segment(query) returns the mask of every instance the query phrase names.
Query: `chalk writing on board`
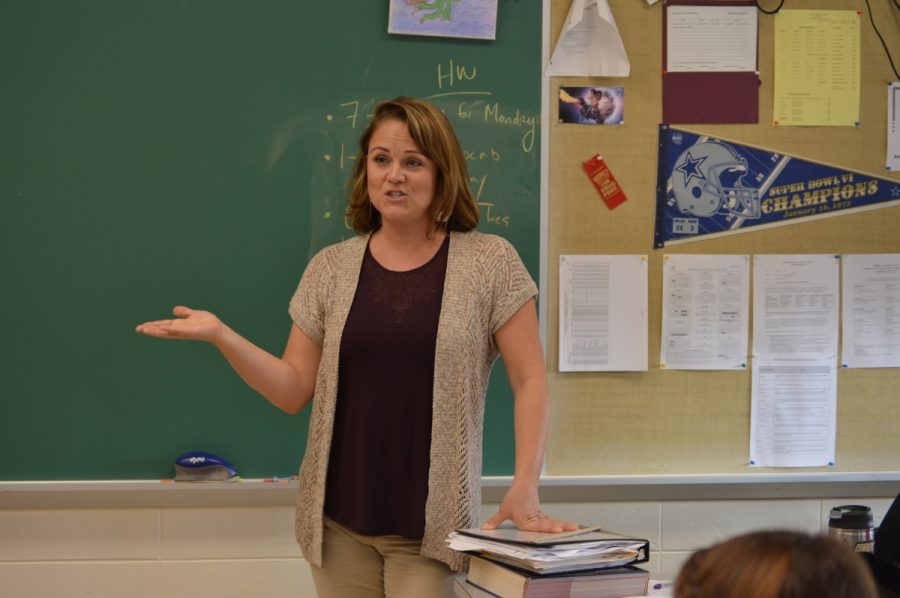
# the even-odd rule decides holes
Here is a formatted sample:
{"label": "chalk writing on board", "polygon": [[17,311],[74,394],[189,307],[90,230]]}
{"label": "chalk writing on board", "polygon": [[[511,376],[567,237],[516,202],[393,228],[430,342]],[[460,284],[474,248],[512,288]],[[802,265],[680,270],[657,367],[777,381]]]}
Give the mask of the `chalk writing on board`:
{"label": "chalk writing on board", "polygon": [[[516,128],[525,128],[521,139],[522,149],[529,153],[533,150],[538,120],[535,115],[526,113],[518,109],[511,109],[502,105],[498,102],[487,102],[480,99],[475,101],[461,101],[456,106],[456,110],[448,115],[452,118],[454,114],[458,119],[468,121],[479,119],[485,123],[499,124]],[[451,58],[446,64],[440,63],[436,65],[437,92],[427,97],[432,100],[456,95],[479,96],[490,96],[492,92],[481,90],[450,91],[462,83],[475,82],[478,76],[477,66],[455,64]]]}
{"label": "chalk writing on board", "polygon": [[309,108],[284,123],[276,133],[266,164],[267,174],[277,168],[297,172],[303,188],[297,188],[298,200],[306,207],[310,238],[309,257],[327,245],[348,238],[354,234],[345,220],[347,182],[359,157],[359,136],[370,121],[377,102],[402,93],[416,94],[439,107],[450,120],[459,139],[468,168],[470,187],[481,214],[481,230],[502,234],[519,226],[530,226],[531,215],[539,199],[535,181],[539,158],[536,143],[539,130],[539,116],[516,105],[512,99],[487,85],[496,76],[474,63],[462,63],[449,59],[425,65],[419,75],[427,84],[426,89],[394,90],[400,93],[336,93],[335,99]]}
{"label": "chalk writing on board", "polygon": [[474,80],[477,76],[477,66],[466,67],[465,65],[455,65],[451,58],[446,67],[442,64],[437,65],[437,88],[441,90],[446,82],[447,87],[453,87],[455,82],[470,80]]}

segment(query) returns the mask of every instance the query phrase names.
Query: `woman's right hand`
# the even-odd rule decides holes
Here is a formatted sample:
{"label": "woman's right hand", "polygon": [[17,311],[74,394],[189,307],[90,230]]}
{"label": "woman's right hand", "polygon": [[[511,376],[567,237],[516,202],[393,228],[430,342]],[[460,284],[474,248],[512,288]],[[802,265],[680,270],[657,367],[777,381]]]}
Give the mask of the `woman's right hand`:
{"label": "woman's right hand", "polygon": [[320,345],[313,343],[296,324],[292,325],[284,355],[280,358],[255,345],[234,331],[213,314],[207,311],[190,309],[184,306],[178,306],[173,309],[174,318],[147,322],[139,325],[135,329],[137,333],[159,338],[206,341],[214,345],[223,355],[236,372],[249,386],[263,395],[274,405],[288,413],[297,413],[313,398],[322,349]]}
{"label": "woman's right hand", "polygon": [[150,336],[160,338],[187,340],[197,340],[209,342],[215,344],[216,339],[222,335],[226,327],[219,318],[210,312],[201,310],[194,310],[184,306],[176,306],[172,311],[176,318],[145,322],[136,327],[136,332]]}

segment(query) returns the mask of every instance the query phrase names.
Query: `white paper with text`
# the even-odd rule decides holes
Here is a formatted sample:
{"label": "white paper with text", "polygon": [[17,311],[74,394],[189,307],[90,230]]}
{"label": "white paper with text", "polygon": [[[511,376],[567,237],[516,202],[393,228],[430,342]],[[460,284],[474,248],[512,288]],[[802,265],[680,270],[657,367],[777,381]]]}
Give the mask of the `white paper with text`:
{"label": "white paper with text", "polygon": [[844,368],[869,368],[900,367],[900,254],[855,254],[843,256],[842,295],[842,341],[841,362]]}
{"label": "white paper with text", "polygon": [[648,295],[648,267],[646,255],[561,255],[559,289],[559,371],[646,371],[648,367],[648,319],[647,315]]}
{"label": "white paper with text", "polygon": [[757,466],[776,467],[804,467],[834,465],[835,455],[837,387],[837,361],[840,265],[838,256],[831,254],[800,254],[796,255],[754,255],[753,312],[753,355],[751,405],[750,463]]}
{"label": "white paper with text", "polygon": [[716,255],[668,254],[663,256],[662,330],[661,338],[660,365],[665,369],[728,370],[746,370],[748,361],[750,259],[748,255]]}
{"label": "white paper with text", "polygon": [[549,76],[588,76],[627,77],[630,72],[630,64],[617,26],[607,0],[573,0],[564,25],[547,67],[545,74]]}

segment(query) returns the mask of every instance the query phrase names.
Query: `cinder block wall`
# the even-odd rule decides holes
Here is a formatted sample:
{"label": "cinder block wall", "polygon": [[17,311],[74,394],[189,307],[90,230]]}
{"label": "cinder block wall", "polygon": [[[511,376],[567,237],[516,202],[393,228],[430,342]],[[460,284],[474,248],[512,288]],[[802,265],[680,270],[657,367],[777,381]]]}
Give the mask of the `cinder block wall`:
{"label": "cinder block wall", "polygon": [[[293,508],[288,505],[250,507],[74,508],[65,509],[21,508],[0,510],[0,594],[6,598],[169,598],[178,597],[291,598],[315,596],[309,570],[293,540]],[[878,524],[893,501],[893,497],[829,498],[746,500],[625,501],[579,503],[565,502],[544,504],[546,511],[584,523],[598,523],[615,530],[645,538],[651,541],[651,561],[645,565],[654,579],[671,579],[691,551],[738,533],[756,529],[780,527],[814,532],[826,530],[828,510],[838,504],[864,504],[872,507]],[[483,517],[493,513],[497,505],[484,504]]]}

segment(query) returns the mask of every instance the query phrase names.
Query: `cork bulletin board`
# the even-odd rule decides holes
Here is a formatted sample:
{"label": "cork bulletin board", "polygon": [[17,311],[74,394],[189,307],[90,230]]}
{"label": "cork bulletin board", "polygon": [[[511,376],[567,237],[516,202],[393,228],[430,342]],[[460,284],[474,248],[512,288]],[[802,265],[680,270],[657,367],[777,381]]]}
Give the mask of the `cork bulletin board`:
{"label": "cork bulletin board", "polygon": [[[629,78],[551,77],[549,119],[543,130],[549,138],[547,305],[547,345],[552,421],[546,461],[547,475],[751,474],[785,471],[748,466],[751,404],[751,371],[664,371],[659,368],[663,254],[900,253],[900,206],[653,249],[658,130],[662,116],[662,1],[650,6],[643,0],[609,0],[632,67]],[[647,254],[649,263],[649,371],[620,373],[560,373],[556,356],[559,341],[558,296],[559,256],[566,254]],[[900,180],[900,174],[885,171],[887,85],[894,77],[888,59],[873,29],[864,0],[786,0],[784,9],[838,9],[860,11],[861,78],[860,123],[857,127],[790,127],[773,125],[774,16],[759,13],[758,61],[760,76],[758,125],[677,125],[685,129],[870,174]],[[831,467],[787,471],[896,472],[900,467],[900,368],[838,370],[836,464]],[[624,88],[625,108],[623,125],[591,126],[559,123],[556,93],[560,86],[607,86]],[[608,210],[582,169],[582,162],[600,153],[628,198],[615,210]],[[870,0],[872,15],[897,63],[900,56],[900,13],[888,1]],[[550,51],[553,50],[572,0],[550,0]],[[774,2],[762,2],[764,8],[774,8]]]}

